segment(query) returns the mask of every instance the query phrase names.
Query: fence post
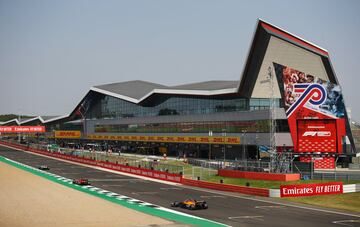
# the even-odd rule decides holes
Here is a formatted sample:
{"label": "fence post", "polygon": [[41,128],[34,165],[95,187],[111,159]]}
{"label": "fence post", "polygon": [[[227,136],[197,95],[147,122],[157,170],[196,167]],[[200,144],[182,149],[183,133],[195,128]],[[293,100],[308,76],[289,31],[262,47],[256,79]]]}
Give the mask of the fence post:
{"label": "fence post", "polygon": [[310,169],[311,179],[315,178],[314,177],[314,164],[315,163],[311,162]]}

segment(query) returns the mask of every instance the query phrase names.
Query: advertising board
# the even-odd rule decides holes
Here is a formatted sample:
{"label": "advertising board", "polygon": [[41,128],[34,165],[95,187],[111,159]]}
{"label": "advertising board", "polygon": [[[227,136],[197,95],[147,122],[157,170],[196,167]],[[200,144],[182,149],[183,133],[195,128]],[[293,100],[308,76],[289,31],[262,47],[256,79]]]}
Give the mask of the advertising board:
{"label": "advertising board", "polygon": [[219,137],[213,136],[215,137],[199,136],[153,136],[121,135],[118,136],[114,135],[107,135],[92,134],[88,135],[89,140],[90,139],[101,140],[111,140],[128,141],[161,142],[171,142],[186,143],[190,143],[223,144],[240,144],[240,138],[238,137]]}
{"label": "advertising board", "polygon": [[0,133],[44,133],[45,131],[45,126],[0,126]]}
{"label": "advertising board", "polygon": [[64,138],[73,139],[77,139],[81,137],[81,132],[79,131],[70,130],[68,131],[55,131],[55,138]]}
{"label": "advertising board", "polygon": [[274,63],[274,67],[282,96],[284,106],[294,146],[294,152],[335,152],[342,153],[343,146],[342,145],[343,137],[346,136],[345,125],[345,108],[342,94],[340,86],[321,79],[313,75],[302,72],[287,66]]}
{"label": "advertising board", "polygon": [[310,196],[320,195],[335,194],[339,194],[343,193],[343,183],[341,182],[328,182],[330,183],[310,184],[286,185],[281,185],[280,188],[280,196],[283,197],[291,197]]}
{"label": "advertising board", "polygon": [[298,120],[297,126],[298,134],[298,151],[301,152],[317,151],[318,152],[336,152],[337,146],[336,138],[337,134],[336,125],[336,121],[330,119],[318,120]]}

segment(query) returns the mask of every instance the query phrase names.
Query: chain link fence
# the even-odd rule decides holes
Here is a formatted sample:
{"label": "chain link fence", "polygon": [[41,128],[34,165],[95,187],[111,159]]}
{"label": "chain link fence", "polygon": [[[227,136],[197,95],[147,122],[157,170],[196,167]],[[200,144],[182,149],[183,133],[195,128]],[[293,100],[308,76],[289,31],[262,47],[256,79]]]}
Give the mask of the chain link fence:
{"label": "chain link fence", "polygon": [[199,166],[214,169],[219,169],[223,168],[237,170],[243,171],[262,172],[269,172],[270,170],[270,162],[268,161],[260,161],[238,160],[206,160],[192,159],[188,159],[188,163],[193,165],[195,166]]}

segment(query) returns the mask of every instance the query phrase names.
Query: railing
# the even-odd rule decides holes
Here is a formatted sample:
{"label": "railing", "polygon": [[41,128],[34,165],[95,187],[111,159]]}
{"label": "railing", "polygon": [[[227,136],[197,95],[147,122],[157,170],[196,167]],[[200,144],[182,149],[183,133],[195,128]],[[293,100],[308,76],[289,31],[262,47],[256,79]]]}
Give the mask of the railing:
{"label": "railing", "polygon": [[221,168],[230,169],[243,171],[258,172],[269,172],[270,170],[270,162],[266,161],[238,160],[206,160],[192,159],[188,159],[188,163],[193,165],[196,166],[204,167],[214,169],[223,169]]}
{"label": "railing", "polygon": [[348,172],[350,173],[339,172],[341,173],[333,172],[328,173],[322,172],[314,172],[313,175],[312,179],[319,180],[333,180],[337,181],[338,180],[347,181],[356,180],[360,180],[360,173],[354,173]]}

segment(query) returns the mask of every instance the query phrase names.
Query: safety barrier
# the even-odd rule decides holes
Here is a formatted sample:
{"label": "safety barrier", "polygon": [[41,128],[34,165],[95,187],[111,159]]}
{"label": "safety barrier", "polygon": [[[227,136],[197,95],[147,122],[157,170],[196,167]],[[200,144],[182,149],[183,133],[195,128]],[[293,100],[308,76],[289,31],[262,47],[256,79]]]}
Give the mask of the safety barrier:
{"label": "safety barrier", "polygon": [[349,185],[344,185],[343,188],[343,193],[349,193],[356,192],[360,192],[360,184],[347,184]]}
{"label": "safety barrier", "polygon": [[219,169],[218,174],[220,176],[238,178],[242,178],[258,180],[282,181],[293,181],[300,180],[300,174],[286,174],[270,173],[252,172],[233,170],[223,169]]}
{"label": "safety barrier", "polygon": [[269,197],[269,189],[259,188],[250,187],[233,185],[217,183],[201,181],[202,180],[195,180],[183,178],[182,180],[182,184],[192,186],[217,190],[224,191],[241,193],[245,194],[261,196],[265,197]]}

